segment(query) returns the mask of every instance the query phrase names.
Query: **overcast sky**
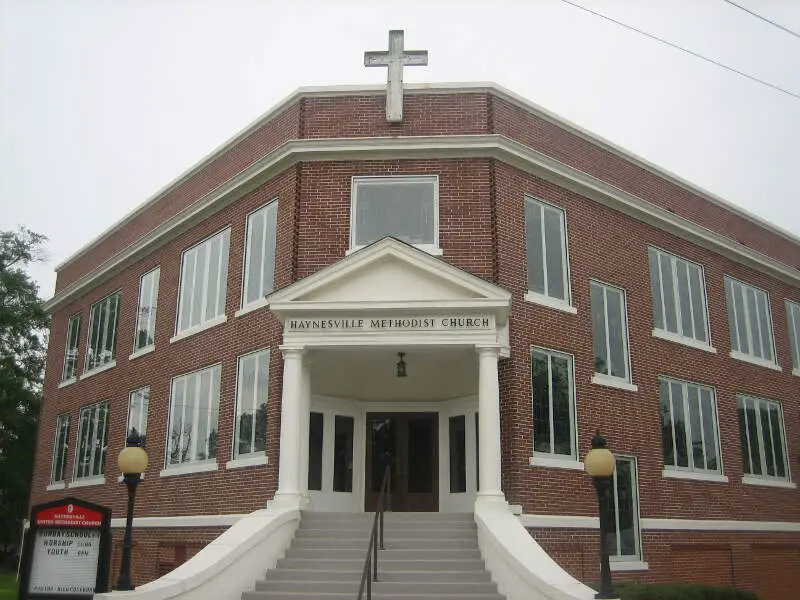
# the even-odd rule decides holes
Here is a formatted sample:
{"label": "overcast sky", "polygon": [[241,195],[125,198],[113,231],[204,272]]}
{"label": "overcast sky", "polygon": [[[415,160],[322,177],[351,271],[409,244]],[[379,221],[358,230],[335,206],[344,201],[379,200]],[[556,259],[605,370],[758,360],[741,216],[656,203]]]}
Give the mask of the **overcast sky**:
{"label": "overcast sky", "polygon": [[[55,280],[54,267],[299,86],[382,83],[386,69],[364,69],[363,51],[386,49],[389,28],[406,30],[406,49],[428,49],[430,66],[405,69],[406,82],[495,82],[800,236],[800,151],[800,99],[776,91],[575,8],[559,0],[291,1],[264,0],[180,1],[0,0],[0,231],[23,225],[48,236],[49,261],[32,269],[43,298],[52,296]],[[585,6],[800,95],[800,40],[722,0],[575,0]],[[740,5],[800,33],[800,0],[736,0]]]}

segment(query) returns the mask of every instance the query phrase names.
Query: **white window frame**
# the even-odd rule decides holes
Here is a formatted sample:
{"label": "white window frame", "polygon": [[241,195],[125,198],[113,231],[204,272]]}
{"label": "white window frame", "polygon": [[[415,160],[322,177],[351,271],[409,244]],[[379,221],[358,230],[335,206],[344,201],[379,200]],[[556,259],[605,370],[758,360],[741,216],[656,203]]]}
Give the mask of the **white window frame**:
{"label": "white window frame", "polygon": [[[57,416],[56,428],[51,466],[50,484],[57,484],[65,482],[67,470],[67,461],[69,442],[69,434],[71,417],[71,413],[63,413]],[[61,476],[57,478],[56,473],[60,468]],[[60,456],[59,462],[59,452],[64,452]],[[63,440],[61,437],[63,432]]]}
{"label": "white window frame", "polygon": [[[791,483],[790,461],[788,451],[788,441],[786,437],[785,420],[781,402],[748,394],[737,394],[737,413],[742,403],[745,403],[745,410],[741,413],[747,419],[746,400],[753,400],[756,412],[760,417],[756,419],[757,441],[762,474],[749,473],[745,470],[744,457],[742,457],[743,473],[743,481],[747,483],[760,482],[770,483],[768,482]],[[776,406],[780,422],[779,427],[781,438],[780,443],[784,459],[785,477],[767,474],[766,463],[766,455],[764,451],[764,441],[762,425],[760,415],[760,408],[762,404],[769,406]],[[748,442],[747,449],[749,460],[752,466],[752,443],[747,425],[750,421],[746,420],[744,424]],[[740,436],[742,424],[740,420],[738,423]],[[777,474],[777,462],[775,462],[776,472]],[[773,461],[775,459],[773,450]]]}
{"label": "white window frame", "polygon": [[[671,384],[675,383],[681,385],[681,392],[680,405],[685,425],[686,449],[688,466],[684,467],[676,464],[663,464],[665,471],[672,471],[677,474],[692,473],[714,475],[722,475],[723,470],[721,444],[720,440],[716,392],[715,387],[670,377],[661,376],[658,383],[667,382],[671,416],[673,456],[677,463],[677,442],[675,432],[675,424],[671,406],[675,405]],[[713,442],[717,460],[718,469],[701,468],[694,466],[694,458],[692,450],[692,423],[690,418],[688,388],[692,386],[698,389],[698,401],[702,402],[701,389],[710,391],[714,439]],[[707,461],[705,448],[709,447],[705,435],[705,430],[703,426],[701,409],[700,413],[701,419],[701,439],[703,447],[704,465]],[[662,400],[659,386],[659,404]],[[662,456],[663,461],[667,460]]]}
{"label": "white window frame", "polygon": [[[117,335],[119,328],[119,317],[122,292],[118,290],[91,305],[87,335],[86,353],[83,376],[85,378],[90,375],[107,369],[116,365],[116,349]],[[102,338],[102,348],[105,348],[109,333],[111,336],[111,356],[103,355],[103,360],[99,364],[91,365],[90,360],[91,349],[95,347],[93,343],[94,331],[94,311],[99,308],[105,303],[111,301],[116,298],[116,304],[113,322],[113,331],[109,332],[109,326],[110,320],[106,323],[103,331],[99,333],[97,337],[98,346]]]}
{"label": "white window frame", "polygon": [[618,455],[615,457],[617,461],[626,461],[632,463],[631,473],[633,478],[632,487],[634,494],[632,511],[634,515],[636,548],[637,552],[635,555],[625,555],[619,554],[621,547],[621,535],[619,527],[619,498],[617,493],[618,471],[615,464],[613,476],[613,494],[615,518],[615,530],[617,545],[617,554],[609,554],[609,561],[618,563],[627,562],[639,563],[642,559],[643,554],[642,550],[641,529],[640,504],[638,468],[638,462],[635,456]]}
{"label": "white window frame", "polygon": [[[127,423],[125,435],[126,439],[130,433],[133,426],[135,426],[139,435],[144,437],[144,442],[141,447],[146,447],[147,425],[149,409],[150,390],[150,386],[144,386],[130,392],[129,396],[128,413],[126,423]],[[140,412],[138,422],[134,424],[131,421],[133,414],[133,406],[136,399],[142,400],[143,410]]]}
{"label": "white window frame", "polygon": [[525,242],[524,248],[526,256],[525,264],[526,268],[526,293],[524,299],[527,301],[574,314],[578,311],[572,305],[568,233],[567,217],[565,209],[529,194],[525,194],[524,198],[523,215],[528,203],[539,205],[544,216],[544,211],[549,210],[557,212],[560,216],[561,232],[560,238],[563,264],[564,266],[562,276],[565,295],[564,299],[548,295],[547,260],[546,243],[544,229],[544,218],[541,219],[540,239],[542,247],[542,263],[545,288],[544,293],[531,290],[529,286],[530,279],[527,252],[529,240],[527,226],[524,222]]}
{"label": "white window frame", "polygon": [[[543,464],[547,462],[540,459],[550,459],[562,461],[578,461],[578,445],[577,418],[575,394],[575,378],[574,355],[537,346],[531,346],[530,352],[531,360],[531,372],[530,376],[531,388],[531,403],[532,415],[534,414],[533,379],[533,369],[534,353],[538,352],[547,355],[548,359],[549,395],[548,402],[550,429],[551,434],[550,444],[551,452],[535,451],[535,440],[532,440],[532,453],[533,459],[530,464]],[[569,397],[570,437],[570,454],[558,454],[553,451],[553,399],[552,376],[552,357],[567,359],[569,374]]]}
{"label": "white window frame", "polygon": [[[82,323],[82,317],[81,313],[77,313],[69,318],[65,343],[64,359],[62,369],[61,383],[66,384],[77,380],[78,371],[79,347],[80,331]],[[74,362],[71,374],[68,375],[67,368],[69,358],[71,353],[73,357]],[[74,346],[71,344],[74,340]]]}
{"label": "white window frame", "polygon": [[348,254],[356,251],[366,246],[356,244],[356,234],[357,194],[359,185],[363,184],[370,185],[380,184],[381,182],[398,184],[407,183],[433,183],[433,244],[411,244],[415,247],[433,255],[442,255],[442,250],[440,246],[439,201],[439,175],[391,175],[389,176],[353,176],[351,181],[350,230],[350,237]]}
{"label": "white window frame", "polygon": [[[279,205],[278,198],[275,198],[248,214],[246,220],[246,232],[244,246],[243,271],[240,308],[242,312],[248,312],[244,309],[266,306],[267,302],[265,296],[275,290],[275,268],[277,261],[277,221]],[[273,267],[273,274],[272,281],[266,283],[263,279],[263,265],[258,275],[260,279],[259,287],[260,293],[258,298],[247,301],[246,297],[248,285],[251,276],[250,269],[251,260],[250,247],[250,241],[252,233],[252,219],[263,210],[265,214],[264,230],[261,241],[261,256],[265,256],[267,236],[267,229],[272,221],[268,219],[271,211],[275,211],[274,224],[275,230],[273,238],[276,246],[272,249]]]}
{"label": "white window frame", "polygon": [[[658,294],[661,300],[660,305],[663,326],[659,327],[656,323],[656,297],[653,293],[654,325],[653,336],[683,344],[711,351],[715,351],[712,346],[704,268],[699,264],[654,246],[648,246],[648,263],[653,252],[656,259]],[[694,330],[695,322],[695,317],[698,310],[702,312],[705,341],[692,335],[687,335],[683,330],[683,318],[680,294],[678,283],[678,263],[686,264],[688,280],[690,287],[689,296],[690,319]],[[673,333],[667,327],[667,309],[664,297],[664,286],[662,258],[669,260],[669,268],[673,283],[673,301],[675,309],[674,317],[678,331]],[[691,289],[691,278],[689,274],[691,269],[696,269],[699,273],[699,279],[702,307],[695,307]],[[650,263],[651,293],[653,280],[652,264]]]}
{"label": "white window frame", "polygon": [[[227,285],[231,227],[227,226],[207,237],[183,251],[181,257],[181,269],[178,290],[175,323],[175,335],[170,341],[171,343],[226,321],[226,315]],[[208,302],[208,293],[207,280],[201,290],[201,320],[196,324],[181,328],[182,305],[192,311],[194,294],[196,289],[194,276],[197,270],[196,259],[194,267],[192,295],[184,301],[184,284],[186,283],[185,262],[188,254],[199,249],[202,245],[211,243],[219,235],[221,242],[220,255],[218,259],[217,288],[217,297],[215,301],[221,304],[221,313],[219,309],[216,315],[208,319],[204,317]],[[208,275],[209,260],[202,266],[205,281]],[[224,252],[222,247],[224,239]]]}
{"label": "white window frame", "polygon": [[[217,363],[196,370],[173,377],[170,383],[170,396],[168,418],[165,445],[165,467],[160,476],[211,470],[215,470],[217,466],[217,456],[200,460],[195,459],[197,452],[197,441],[194,434],[190,440],[190,445],[187,449],[189,458],[176,463],[170,463],[170,439],[175,413],[176,400],[175,395],[176,381],[183,379],[187,381],[191,377],[201,377],[204,372],[210,372],[211,382],[209,389],[209,412],[206,422],[207,436],[215,427],[219,435],[219,411],[221,391],[221,363]],[[190,406],[186,398],[186,389],[184,385],[184,397],[182,405],[181,421],[184,422],[187,409],[191,409],[193,414],[192,427],[192,432],[196,432],[199,421],[199,414],[194,408],[198,401],[199,387],[195,386],[195,395]],[[179,436],[179,444],[183,444],[183,431]],[[215,386],[215,377],[217,396],[213,399],[213,394]],[[216,412],[216,422],[211,418]],[[213,408],[211,402],[216,402]],[[203,441],[207,445],[207,438]]]}
{"label": "white window frame", "polygon": [[786,299],[788,337],[791,348],[793,370],[792,371],[793,375],[800,376],[800,303]]}
{"label": "white window frame", "polygon": [[[105,463],[107,459],[108,435],[110,424],[109,413],[111,404],[107,399],[81,408],[79,412],[79,418],[73,472],[73,481],[79,481],[83,480],[92,483],[105,477]],[[83,414],[89,411],[89,419],[94,419],[93,440],[87,439],[82,449],[80,446],[83,433]],[[89,452],[90,474],[79,475],[78,468],[84,451]],[[99,473],[93,472],[94,459],[98,445],[101,452],[107,452],[101,463]],[[97,435],[98,431],[98,424],[100,409],[105,405],[105,419],[103,425],[103,431],[98,443]]]}
{"label": "white window frame", "polygon": [[[135,325],[132,357],[152,351],[155,345],[155,333],[157,312],[158,296],[160,277],[160,265],[143,274],[140,278],[137,308],[137,316]],[[149,277],[153,280],[150,289],[150,293],[147,299],[147,306],[151,309],[146,316],[143,313],[143,296],[145,279]],[[144,322],[146,330],[153,341],[152,343],[139,346],[139,333]]]}
{"label": "white window frame", "polygon": [[[593,372],[592,383],[632,391],[638,391],[638,387],[632,384],[632,380],[627,307],[626,289],[596,280],[590,280],[590,296],[589,300],[592,329],[592,364]],[[623,329],[621,337],[623,346],[625,377],[614,376],[610,374],[611,363],[610,359],[611,353],[609,334],[608,313],[608,302],[607,295],[609,290],[619,292],[621,296],[621,321]],[[594,360],[594,330],[593,311],[591,307],[591,291],[593,285],[602,288],[604,301],[603,327],[605,328],[606,350],[606,362],[609,370],[608,374],[596,371]]]}
{"label": "white window frame", "polygon": [[[776,351],[769,293],[767,291],[727,275],[724,278],[728,314],[731,348],[730,356],[736,359],[771,368],[775,370],[781,370],[777,362],[777,355]],[[770,350],[772,354],[772,360],[759,357],[752,351],[754,347],[753,336],[751,329],[750,308],[747,293],[748,289],[753,291],[756,298],[756,309],[758,305],[758,294],[763,294],[765,300],[767,325],[769,329]],[[742,297],[745,310],[745,335],[751,352],[742,352],[741,335],[739,331],[735,298],[735,285],[742,286]],[[761,336],[757,336],[759,347],[764,351]],[[761,329],[761,322],[760,315],[756,314],[759,330]],[[734,346],[734,332],[731,325],[736,327],[736,342]]]}
{"label": "white window frame", "polygon": [[[270,371],[269,367],[271,356],[270,348],[267,347],[239,356],[237,360],[236,399],[234,418],[234,430],[232,452],[232,462],[225,466],[228,468],[237,466],[237,463],[253,460],[260,464],[266,464],[266,436],[268,432],[265,432],[265,450],[243,453],[238,453],[239,439],[239,420],[242,413],[242,362],[252,358],[258,361],[258,355],[264,355],[267,366],[265,392],[265,402],[269,407],[269,385]],[[257,394],[249,400],[249,404],[246,408],[257,414],[259,397],[258,392],[260,382],[257,369],[254,385]],[[255,420],[251,436],[251,448],[253,447],[255,435]],[[265,461],[256,461],[259,457],[264,457]]]}

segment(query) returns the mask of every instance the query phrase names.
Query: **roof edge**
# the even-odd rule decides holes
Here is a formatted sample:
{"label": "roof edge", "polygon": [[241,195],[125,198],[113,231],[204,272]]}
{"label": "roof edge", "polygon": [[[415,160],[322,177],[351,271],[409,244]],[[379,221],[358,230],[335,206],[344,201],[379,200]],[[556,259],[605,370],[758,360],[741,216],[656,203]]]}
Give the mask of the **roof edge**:
{"label": "roof edge", "polygon": [[[553,112],[494,82],[404,83],[404,90],[410,93],[492,93],[594,144],[598,145],[628,161],[693,193],[795,244],[800,245],[800,237],[780,227],[665,169]],[[56,273],[71,263],[117,231],[163,197],[263,125],[303,98],[319,96],[327,97],[367,94],[373,95],[385,92],[385,84],[356,85],[306,86],[297,88],[160,189],[122,218],[54,267]]]}

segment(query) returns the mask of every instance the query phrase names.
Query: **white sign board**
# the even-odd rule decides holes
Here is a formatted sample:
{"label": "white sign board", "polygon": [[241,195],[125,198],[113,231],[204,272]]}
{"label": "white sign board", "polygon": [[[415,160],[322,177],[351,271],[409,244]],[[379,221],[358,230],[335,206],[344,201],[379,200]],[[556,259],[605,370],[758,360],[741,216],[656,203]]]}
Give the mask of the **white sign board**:
{"label": "white sign board", "polygon": [[32,594],[93,594],[96,582],[100,544],[100,530],[85,528],[56,528],[40,527],[36,533],[34,542],[32,563],[28,591]]}

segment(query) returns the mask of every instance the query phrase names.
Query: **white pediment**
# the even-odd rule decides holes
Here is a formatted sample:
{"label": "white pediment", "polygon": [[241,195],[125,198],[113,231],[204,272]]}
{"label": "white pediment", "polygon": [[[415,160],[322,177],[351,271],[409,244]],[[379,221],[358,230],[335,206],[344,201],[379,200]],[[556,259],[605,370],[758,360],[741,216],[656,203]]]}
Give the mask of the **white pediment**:
{"label": "white pediment", "polygon": [[384,238],[303,279],[272,294],[268,299],[270,306],[289,308],[288,304],[299,304],[310,303],[318,304],[406,302],[412,303],[474,301],[500,301],[506,305],[510,300],[509,292],[499,287],[402,242],[392,238]]}

